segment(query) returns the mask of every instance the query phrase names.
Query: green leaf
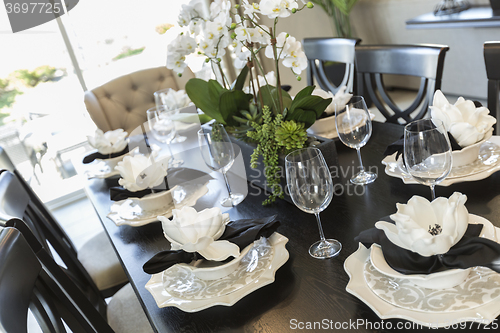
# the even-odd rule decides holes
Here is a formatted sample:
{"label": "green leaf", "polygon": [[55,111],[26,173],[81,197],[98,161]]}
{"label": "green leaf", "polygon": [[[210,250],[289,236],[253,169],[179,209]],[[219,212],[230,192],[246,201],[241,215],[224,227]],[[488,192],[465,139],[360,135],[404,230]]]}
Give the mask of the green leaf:
{"label": "green leaf", "polygon": [[205,114],[199,114],[198,117],[199,115],[200,124],[204,124],[212,120],[213,118]]}
{"label": "green leaf", "polygon": [[332,99],[324,99],[318,96],[311,95],[303,98],[298,101],[292,105],[292,109],[289,111],[289,115],[293,114],[299,109],[310,110],[315,112],[318,118],[319,118],[328,105],[331,103]]}
{"label": "green leaf", "polygon": [[225,123],[229,125],[236,124],[233,118],[233,116],[237,115],[240,110],[248,110],[250,101],[253,95],[246,94],[242,91],[238,90],[224,91],[220,96],[219,103],[219,108],[221,116]]}
{"label": "green leaf", "polygon": [[300,122],[304,123],[304,128],[306,129],[313,125],[317,118],[316,115],[315,111],[311,110],[306,110],[298,108],[297,108],[293,114],[293,115],[289,113],[287,117],[287,120],[295,120],[296,122]]}
{"label": "green leaf", "polygon": [[[279,103],[278,99],[279,97],[278,90],[276,87],[269,85],[265,85],[260,88],[260,92],[262,93],[263,101],[264,105],[270,106],[271,111],[275,114],[281,113],[284,110],[279,110]],[[283,108],[289,108],[292,104],[292,100],[289,94],[285,91],[281,89],[283,102]]]}
{"label": "green leaf", "polygon": [[220,96],[223,92],[228,91],[227,89],[223,88],[219,82],[212,79],[208,81],[208,86],[211,100],[212,100],[214,104],[218,104]]}
{"label": "green leaf", "polygon": [[[294,99],[294,101],[299,101],[303,98],[311,95],[314,90],[315,86],[307,86],[298,93],[296,95]],[[295,103],[292,103],[292,107],[293,109],[293,104]]]}
{"label": "green leaf", "polygon": [[219,111],[218,99],[217,101],[213,101],[209,87],[209,83],[201,79],[193,78],[188,81],[185,86],[185,89],[191,101],[207,115],[212,118],[224,124],[224,121]]}
{"label": "green leaf", "polygon": [[232,90],[242,90],[244,86],[249,70],[248,66],[244,66],[239,75],[232,88]]}

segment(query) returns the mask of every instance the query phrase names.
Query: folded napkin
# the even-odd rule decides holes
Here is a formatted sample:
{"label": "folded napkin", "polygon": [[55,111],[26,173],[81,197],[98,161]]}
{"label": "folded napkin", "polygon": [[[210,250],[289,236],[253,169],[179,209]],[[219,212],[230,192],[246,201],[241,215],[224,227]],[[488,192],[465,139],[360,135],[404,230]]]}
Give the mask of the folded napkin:
{"label": "folded napkin", "polygon": [[[401,248],[397,246],[389,240],[383,230],[375,228],[368,229],[360,233],[355,239],[356,242],[361,242],[367,249],[374,243],[380,245],[386,261],[393,269],[403,274],[428,274],[456,268],[463,269],[476,266],[483,266],[494,270],[500,273],[500,244],[488,239],[479,236],[483,227],[481,224],[469,224],[465,233],[461,240],[449,249],[449,251],[443,254],[426,257],[420,255],[415,252]],[[389,222],[393,222],[388,216],[380,219]]]}
{"label": "folded napkin", "polygon": [[[280,222],[276,220],[277,215],[258,219],[243,219],[227,223],[224,233],[218,240],[225,240],[235,244],[242,250],[250,244],[261,237],[270,237],[276,230],[279,226]],[[189,263],[195,260],[206,259],[196,252],[186,252],[182,250],[172,251],[174,250],[161,251],[143,265],[143,270],[149,274],[155,274],[161,272],[178,263]]]}
{"label": "folded napkin", "polygon": [[131,197],[137,198],[141,198],[149,194],[164,191],[187,182],[191,184],[204,184],[213,178],[208,174],[198,170],[183,167],[181,168],[172,168],[168,169],[168,174],[164,183],[152,189],[150,188],[138,191],[130,191],[121,186],[110,187],[110,196],[111,200],[116,201],[124,200]]}
{"label": "folded napkin", "polygon": [[129,152],[129,147],[127,146],[122,151],[114,153],[108,154],[103,154],[98,152],[92,153],[88,155],[83,158],[83,163],[86,164],[90,163],[97,159],[102,159],[102,160],[114,158],[118,157],[125,154]]}
{"label": "folded napkin", "polygon": [[328,92],[318,88],[315,89],[312,94],[313,95],[319,96],[325,99],[332,98],[332,102],[328,105],[322,114],[320,118],[328,117],[335,114],[335,109],[336,107],[340,110],[344,109],[346,105],[351,99],[353,95],[345,92],[347,88],[346,86],[342,86],[334,96],[329,90]]}

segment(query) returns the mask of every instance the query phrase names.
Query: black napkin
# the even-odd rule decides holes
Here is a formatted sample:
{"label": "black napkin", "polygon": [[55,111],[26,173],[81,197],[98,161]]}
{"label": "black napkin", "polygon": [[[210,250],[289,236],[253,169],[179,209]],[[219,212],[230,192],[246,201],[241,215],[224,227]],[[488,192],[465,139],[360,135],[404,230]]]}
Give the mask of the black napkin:
{"label": "black napkin", "polygon": [[[226,240],[236,244],[241,250],[261,237],[270,237],[276,230],[279,226],[280,222],[276,220],[277,215],[258,219],[243,219],[230,222],[226,225],[225,232],[218,240]],[[186,252],[182,250],[169,250],[160,252],[143,265],[144,272],[151,274],[159,273],[178,263],[189,263],[194,260],[206,259],[196,252],[192,253]],[[231,258],[227,260],[233,260]]]}
{"label": "black napkin", "polygon": [[208,174],[198,170],[187,168],[170,168],[167,175],[168,181],[154,188],[153,191],[150,189],[146,189],[141,191],[133,192],[126,189],[121,186],[111,187],[110,190],[110,200],[117,201],[124,200],[130,197],[141,198],[148,194],[155,193],[167,190],[181,184],[189,182],[191,184],[204,184],[213,178]]}
{"label": "black napkin", "polygon": [[[386,236],[383,230],[372,228],[361,232],[355,239],[356,242],[361,242],[367,249],[374,243],[380,245],[387,263],[395,270],[403,274],[428,274],[455,268],[459,268],[463,269],[476,266],[483,266],[494,270],[500,273],[500,244],[488,239],[479,236],[481,232],[483,225],[479,224],[469,224],[465,234],[459,242],[452,247],[447,253],[440,255],[435,255],[428,257],[424,257],[412,251],[400,248],[391,242]],[[388,217],[381,219],[389,222],[393,222]]]}
{"label": "black napkin", "polygon": [[119,152],[114,153],[110,154],[102,154],[98,152],[92,153],[84,157],[83,161],[84,165],[92,162],[96,159],[109,159],[121,156],[129,152],[129,148],[128,145],[125,149]]}

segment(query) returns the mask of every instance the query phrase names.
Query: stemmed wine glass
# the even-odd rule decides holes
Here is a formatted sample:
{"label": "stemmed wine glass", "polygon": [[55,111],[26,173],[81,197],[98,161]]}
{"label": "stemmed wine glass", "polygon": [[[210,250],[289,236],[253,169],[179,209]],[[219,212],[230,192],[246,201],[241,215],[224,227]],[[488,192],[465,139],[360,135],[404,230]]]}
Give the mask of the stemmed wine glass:
{"label": "stemmed wine glass", "polygon": [[[164,105],[165,105],[166,109],[170,111],[176,111],[176,115],[177,114],[179,113],[179,109],[172,109],[168,104],[166,97],[172,88],[166,88],[155,92],[154,95],[155,103],[157,107]],[[179,143],[184,142],[187,138],[188,137],[182,136],[181,136],[177,131],[175,136],[172,140],[173,143]]]}
{"label": "stemmed wine glass", "polygon": [[298,208],[307,213],[314,214],[317,220],[320,236],[320,241],[313,243],[309,249],[310,255],[315,258],[324,259],[336,256],[340,251],[342,247],[341,243],[333,239],[325,239],[319,215],[320,212],[327,208],[333,197],[333,184],[329,169],[320,150],[316,148],[304,148],[292,152],[286,156],[285,160],[286,176],[288,189],[291,197],[294,203]]}
{"label": "stemmed wine glass", "polygon": [[447,133],[442,122],[436,119],[422,119],[410,123],[405,126],[404,135],[404,160],[407,172],[419,183],[430,186],[432,199],[435,200],[435,185],[439,183],[447,177],[451,170],[452,166],[452,156],[451,147]]}
{"label": "stemmed wine glass", "polygon": [[227,207],[235,206],[244,200],[244,195],[239,193],[232,193],[227,177],[226,172],[230,169],[234,162],[235,156],[233,147],[229,137],[223,125],[221,124],[213,124],[211,128],[203,128],[198,131],[198,138],[201,154],[207,166],[211,169],[222,173],[228,192],[228,196],[221,201],[222,206]]}
{"label": "stemmed wine glass", "polygon": [[354,184],[361,185],[370,183],[376,180],[378,174],[371,172],[365,171],[362,160],[360,150],[368,141],[371,136],[372,130],[371,118],[363,96],[353,96],[349,102],[344,107],[336,104],[335,107],[335,120],[337,132],[340,139],[346,146],[356,149],[360,165],[360,172],[353,176],[349,181]]}
{"label": "stemmed wine glass", "polygon": [[163,105],[159,105],[161,106],[154,107],[147,110],[147,116],[149,128],[155,139],[163,143],[166,143],[170,153],[171,157],[169,161],[169,167],[178,167],[183,164],[183,160],[175,159],[174,155],[170,146],[172,142],[176,135],[175,125],[174,118],[176,111],[170,111]]}

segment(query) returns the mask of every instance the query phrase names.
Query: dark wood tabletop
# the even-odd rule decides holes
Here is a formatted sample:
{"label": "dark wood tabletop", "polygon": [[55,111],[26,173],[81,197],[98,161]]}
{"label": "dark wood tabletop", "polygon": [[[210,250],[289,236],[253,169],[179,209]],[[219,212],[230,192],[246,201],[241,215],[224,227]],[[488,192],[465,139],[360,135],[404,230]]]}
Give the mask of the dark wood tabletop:
{"label": "dark wood tabletop", "polygon": [[[281,224],[277,231],[289,239],[287,246],[290,256],[288,261],[277,271],[274,282],[247,295],[231,307],[216,306],[194,313],[186,313],[174,307],[158,308],[151,294],[144,287],[151,277],[142,270],[143,264],[159,251],[169,249],[169,242],[165,239],[159,221],[141,227],[117,226],[106,217],[112,203],[109,197],[109,181],[98,179],[87,180],[86,190],[119,257],[154,329],[158,332],[284,332],[298,331],[299,323],[322,322],[326,320],[335,327],[335,323],[371,322],[378,323],[382,321],[367,305],[345,290],[349,278],[343,267],[345,259],[359,248],[354,239],[361,231],[372,227],[379,218],[396,212],[396,203],[405,203],[414,195],[420,195],[430,199],[430,188],[422,185],[405,185],[400,179],[387,176],[381,162],[386,146],[402,136],[403,127],[391,124],[374,123],[372,138],[361,151],[365,168],[378,171],[378,178],[374,183],[364,186],[352,186],[348,181],[358,165],[356,151],[336,142],[339,161],[336,194],[328,208],[320,214],[325,236],[339,240],[344,247],[338,257],[326,260],[313,259],[308,253],[309,246],[320,238],[314,215],[305,213],[283,199],[268,207],[260,205],[266,196],[258,190],[250,186],[247,198],[239,205],[228,211],[232,219],[262,217],[277,214]],[[459,183],[446,187],[436,186],[436,195],[450,197],[456,190],[469,196],[466,205],[470,213],[480,215],[500,227],[500,173],[497,172],[488,178],[480,181]],[[384,331],[376,326],[358,325],[355,331],[364,332]],[[394,325],[401,320],[389,319]]]}

